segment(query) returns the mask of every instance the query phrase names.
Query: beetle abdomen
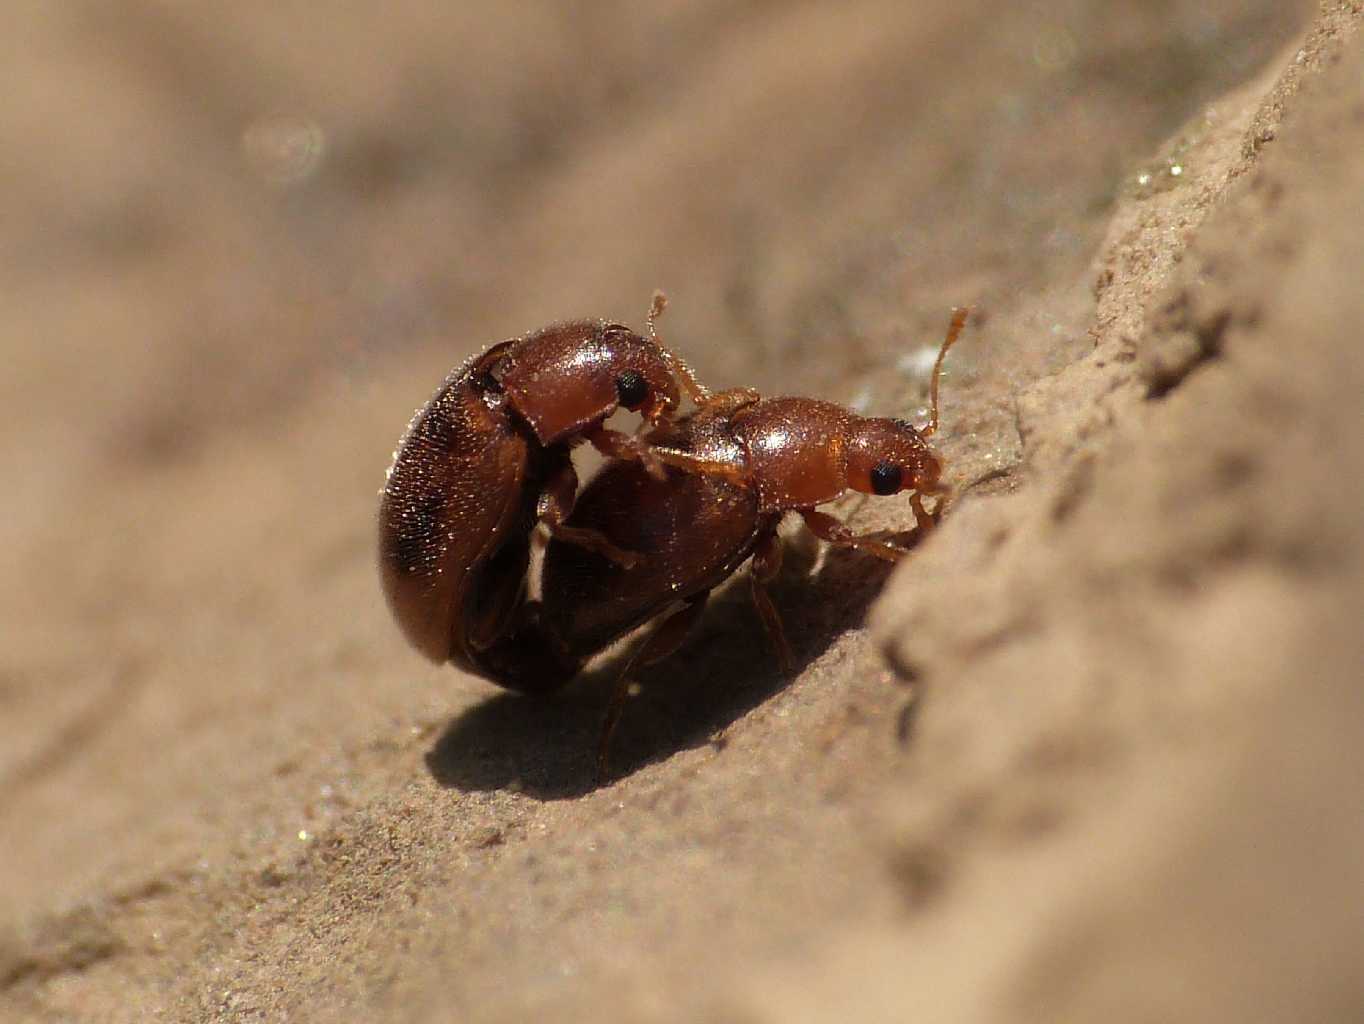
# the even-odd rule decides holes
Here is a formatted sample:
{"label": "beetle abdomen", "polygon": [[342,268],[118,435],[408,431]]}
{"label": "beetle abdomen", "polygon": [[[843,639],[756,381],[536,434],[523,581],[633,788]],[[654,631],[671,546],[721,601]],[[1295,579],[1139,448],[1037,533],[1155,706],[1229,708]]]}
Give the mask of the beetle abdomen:
{"label": "beetle abdomen", "polygon": [[529,443],[512,426],[500,408],[472,384],[492,351],[458,369],[413,419],[398,446],[382,495],[379,514],[379,557],[383,587],[391,609],[409,641],[431,660],[446,661],[466,646],[471,597],[481,569],[514,529],[529,531],[535,495],[525,488]]}
{"label": "beetle abdomen", "polygon": [[[575,544],[553,539],[546,554],[542,583],[545,623],[570,650],[582,657],[596,652],[673,604],[719,584],[747,559],[767,517],[759,514],[757,492],[720,478],[668,468],[666,481],[655,480],[638,462],[610,462],[580,494],[568,524],[599,531],[615,545],[643,557],[629,569]],[[663,433],[652,434],[650,440],[719,460],[739,460],[743,455],[718,417],[696,416],[683,419]]]}

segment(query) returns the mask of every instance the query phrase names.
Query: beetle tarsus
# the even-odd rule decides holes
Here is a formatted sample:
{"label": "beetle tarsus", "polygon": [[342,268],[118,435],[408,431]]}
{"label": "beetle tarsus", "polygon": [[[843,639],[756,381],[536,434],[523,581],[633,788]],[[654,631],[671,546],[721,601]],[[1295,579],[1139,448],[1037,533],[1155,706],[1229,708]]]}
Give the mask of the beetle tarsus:
{"label": "beetle tarsus", "polygon": [[587,439],[600,453],[608,458],[625,459],[639,462],[654,479],[661,481],[667,479],[664,464],[656,450],[640,436],[626,434],[600,425],[586,432]]}
{"label": "beetle tarsus", "polygon": [[821,539],[838,546],[854,548],[890,562],[898,561],[905,553],[902,549],[877,539],[871,535],[859,535],[854,533],[844,524],[833,517],[812,508],[801,508],[796,510],[802,517],[808,529]]}

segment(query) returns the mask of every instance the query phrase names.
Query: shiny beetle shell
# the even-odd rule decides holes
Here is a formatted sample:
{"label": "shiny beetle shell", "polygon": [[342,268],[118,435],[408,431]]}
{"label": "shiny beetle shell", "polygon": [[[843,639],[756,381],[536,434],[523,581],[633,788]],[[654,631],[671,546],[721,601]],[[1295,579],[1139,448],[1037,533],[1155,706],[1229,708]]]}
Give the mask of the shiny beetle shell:
{"label": "shiny beetle shell", "polygon": [[[507,648],[498,642],[513,633],[524,602],[530,543],[547,483],[571,475],[570,447],[588,436],[601,437],[601,423],[626,400],[655,424],[676,407],[679,395],[666,353],[659,346],[624,327],[603,321],[572,321],[493,346],[453,371],[410,423],[398,445],[381,496],[379,515],[379,567],[384,592],[399,627],[417,650],[434,661],[449,661],[505,684]],[[517,674],[558,664],[551,654],[533,657],[525,652],[515,660]]]}

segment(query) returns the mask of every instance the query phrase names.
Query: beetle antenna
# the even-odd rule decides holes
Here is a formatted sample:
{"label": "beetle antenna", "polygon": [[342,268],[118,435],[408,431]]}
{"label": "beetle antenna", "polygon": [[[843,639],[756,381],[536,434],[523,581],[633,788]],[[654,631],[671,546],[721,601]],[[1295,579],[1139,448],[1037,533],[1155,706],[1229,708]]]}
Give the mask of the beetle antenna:
{"label": "beetle antenna", "polygon": [[652,296],[650,310],[647,317],[647,324],[651,340],[657,341],[656,322],[666,310],[668,300],[666,295],[661,289],[656,289]]}
{"label": "beetle antenna", "polygon": [[657,331],[657,322],[667,307],[667,296],[662,290],[656,290],[653,295],[650,310],[646,321],[650,340],[659,350],[672,371],[694,404],[699,406],[709,400],[711,394],[708,388],[701,384],[694,372],[685,361],[662,342]]}
{"label": "beetle antenna", "polygon": [[944,359],[948,351],[958,338],[970,312],[970,307],[954,307],[949,327],[934,364],[930,386],[931,404],[931,419],[927,427],[920,431],[921,436],[930,436],[937,431],[939,424],[939,385]]}

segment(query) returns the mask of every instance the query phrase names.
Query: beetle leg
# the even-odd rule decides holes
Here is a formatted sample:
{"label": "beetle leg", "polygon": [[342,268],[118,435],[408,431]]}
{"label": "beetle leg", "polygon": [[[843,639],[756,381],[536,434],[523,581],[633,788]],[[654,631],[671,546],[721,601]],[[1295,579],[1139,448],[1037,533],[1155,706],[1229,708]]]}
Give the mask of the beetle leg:
{"label": "beetle leg", "polygon": [[698,408],[709,414],[732,414],[747,405],[753,404],[761,400],[761,395],[755,388],[739,387],[715,393],[695,402]]}
{"label": "beetle leg", "polygon": [[610,744],[612,736],[621,718],[632,688],[632,675],[635,669],[659,662],[673,653],[682,645],[691,629],[701,617],[709,592],[705,591],[688,599],[687,603],[664,620],[630,658],[618,679],[609,701],[598,746],[597,761],[597,784],[604,784],[608,776]]}
{"label": "beetle leg", "polygon": [[726,461],[709,459],[682,450],[655,445],[651,450],[656,458],[661,462],[694,473],[705,475],[718,476],[732,483],[745,486],[750,483],[750,477],[744,466]]}
{"label": "beetle leg", "polygon": [[572,509],[579,481],[571,462],[565,461],[545,483],[537,504],[537,518],[546,524],[551,534],[556,538],[590,550],[627,569],[638,564],[640,557],[636,554],[618,547],[599,531],[587,528],[567,526],[565,521]]}
{"label": "beetle leg", "polygon": [[587,438],[598,451],[610,458],[631,459],[641,462],[650,475],[661,481],[666,479],[664,470],[665,464],[703,475],[719,476],[733,483],[745,486],[750,480],[743,466],[724,461],[708,459],[679,449],[652,445],[639,436],[629,435],[603,427],[598,427],[584,432]]}
{"label": "beetle leg", "polygon": [[640,563],[640,556],[617,546],[607,539],[603,533],[590,529],[560,525],[549,527],[555,539],[567,542],[594,552],[625,569],[633,569]]}
{"label": "beetle leg", "polygon": [[780,616],[764,585],[775,579],[779,572],[782,560],[782,545],[777,533],[773,529],[756,543],[750,569],[751,595],[783,673],[790,673],[795,665],[784,631]]}
{"label": "beetle leg", "polygon": [[918,528],[912,528],[904,531],[888,530],[881,530],[859,535],[862,540],[888,544],[903,554],[913,549],[925,536],[924,531]]}
{"label": "beetle leg", "polygon": [[938,494],[938,500],[932,512],[927,511],[923,504],[923,493],[915,492],[910,495],[909,502],[916,519],[916,528],[902,531],[884,530],[860,535],[861,539],[871,541],[883,541],[906,552],[919,543],[939,522],[946,503],[946,494]]}
{"label": "beetle leg", "polygon": [[888,561],[896,561],[905,554],[904,550],[868,535],[859,535],[854,533],[843,523],[831,516],[811,508],[800,508],[796,510],[803,518],[808,529],[821,539],[836,545],[855,548]]}
{"label": "beetle leg", "polygon": [[640,462],[652,477],[660,481],[666,478],[663,464],[653,447],[638,436],[629,435],[599,425],[584,432],[587,439],[600,453],[609,458],[627,459]]}

